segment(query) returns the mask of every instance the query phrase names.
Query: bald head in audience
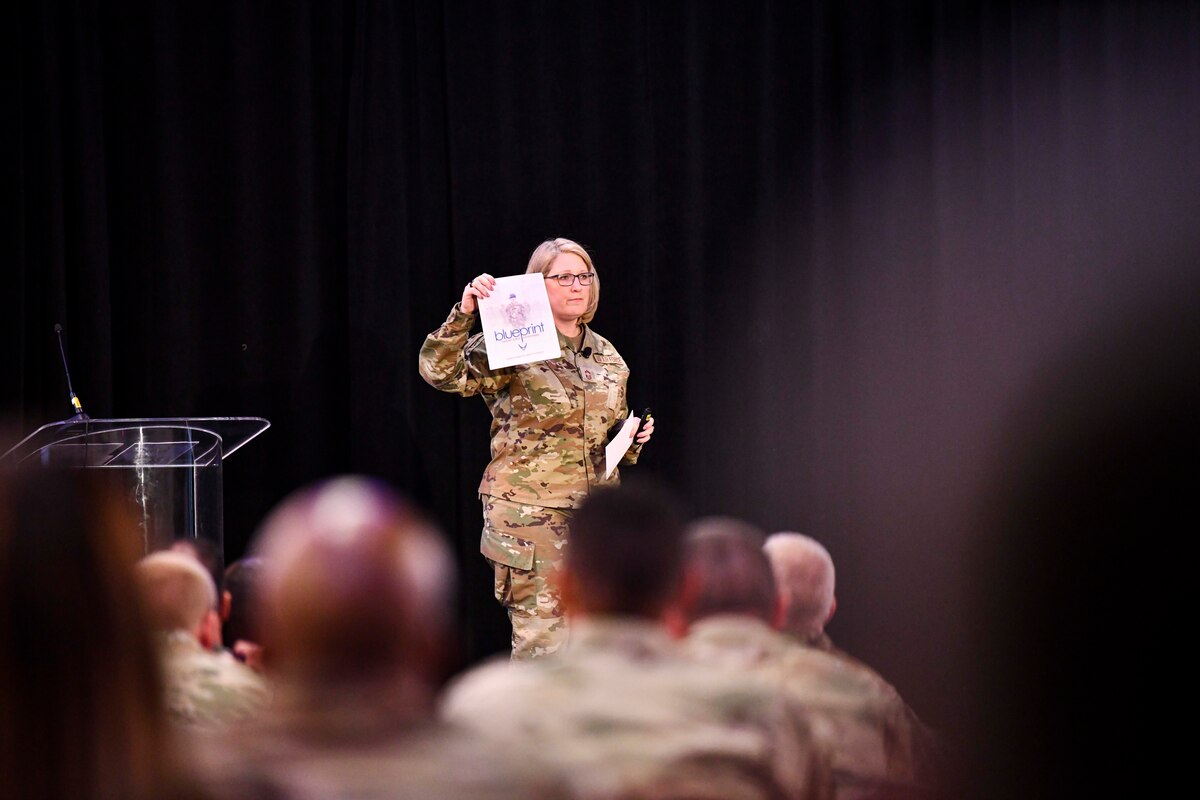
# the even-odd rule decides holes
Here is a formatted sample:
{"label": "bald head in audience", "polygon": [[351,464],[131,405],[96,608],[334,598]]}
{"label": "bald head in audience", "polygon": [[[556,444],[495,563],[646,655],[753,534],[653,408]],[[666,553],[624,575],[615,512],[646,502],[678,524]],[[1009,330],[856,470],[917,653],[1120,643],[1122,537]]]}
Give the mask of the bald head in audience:
{"label": "bald head in audience", "polygon": [[781,603],[781,623],[780,628],[805,641],[813,641],[821,637],[836,608],[834,564],[828,552],[816,539],[794,532],[779,532],[768,537],[763,548],[770,561]]}
{"label": "bald head in audience", "polygon": [[220,647],[220,626],[216,586],[207,568],[186,550],[171,550],[151,553],[136,565],[136,578],[152,628],[159,634],[156,638],[166,686],[167,712],[176,723],[198,730],[220,731],[232,724],[253,717],[267,702],[268,690],[261,680]]}
{"label": "bald head in audience", "polygon": [[185,631],[196,637],[206,649],[219,644],[219,621],[215,583],[209,573],[196,558],[182,551],[160,551],[144,557],[136,566],[136,579],[146,606],[152,628],[162,632]]}
{"label": "bald head in audience", "polygon": [[210,773],[222,796],[262,800],[282,798],[329,798],[453,800],[563,800],[557,779],[537,770],[532,755],[513,746],[500,750],[464,730],[439,723],[432,714],[452,612],[453,564],[440,535],[414,507],[375,480],[344,476],[299,491],[284,500],[264,521],[253,550],[262,559],[257,602],[265,667],[276,688],[273,704],[256,724],[241,727],[216,745]]}
{"label": "bald head in audience", "polygon": [[443,542],[414,509],[378,483],[360,478],[341,478],[295,493],[264,521],[255,552],[264,559],[260,585],[261,632],[266,667],[282,677],[305,683],[340,684],[390,679],[403,675],[427,677],[439,664],[452,607],[453,565]]}

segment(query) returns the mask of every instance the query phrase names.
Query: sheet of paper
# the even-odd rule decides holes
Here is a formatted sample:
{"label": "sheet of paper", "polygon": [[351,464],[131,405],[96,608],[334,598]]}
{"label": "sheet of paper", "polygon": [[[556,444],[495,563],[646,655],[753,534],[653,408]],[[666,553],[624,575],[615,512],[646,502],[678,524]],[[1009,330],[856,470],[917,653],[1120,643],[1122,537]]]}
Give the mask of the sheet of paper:
{"label": "sheet of paper", "polygon": [[495,287],[489,297],[477,299],[486,345],[489,367],[495,369],[560,357],[561,351],[545,287],[545,280],[541,274],[525,274],[497,278]]}
{"label": "sheet of paper", "polygon": [[633,443],[636,432],[641,423],[641,417],[631,415],[625,421],[620,430],[612,440],[605,447],[606,463],[605,478],[609,477],[627,451]]}

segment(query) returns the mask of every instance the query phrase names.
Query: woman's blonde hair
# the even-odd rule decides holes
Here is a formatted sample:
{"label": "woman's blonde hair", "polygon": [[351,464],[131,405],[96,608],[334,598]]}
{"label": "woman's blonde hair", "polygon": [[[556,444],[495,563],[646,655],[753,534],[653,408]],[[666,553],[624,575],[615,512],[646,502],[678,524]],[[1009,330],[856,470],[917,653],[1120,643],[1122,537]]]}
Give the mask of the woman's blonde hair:
{"label": "woman's blonde hair", "polygon": [[577,321],[582,324],[589,323],[593,318],[598,306],[600,287],[599,277],[590,256],[583,246],[572,240],[564,238],[556,238],[541,243],[532,253],[526,270],[527,274],[534,273],[547,274],[551,264],[558,255],[564,253],[574,254],[582,259],[590,272],[595,273],[590,287],[588,305]]}

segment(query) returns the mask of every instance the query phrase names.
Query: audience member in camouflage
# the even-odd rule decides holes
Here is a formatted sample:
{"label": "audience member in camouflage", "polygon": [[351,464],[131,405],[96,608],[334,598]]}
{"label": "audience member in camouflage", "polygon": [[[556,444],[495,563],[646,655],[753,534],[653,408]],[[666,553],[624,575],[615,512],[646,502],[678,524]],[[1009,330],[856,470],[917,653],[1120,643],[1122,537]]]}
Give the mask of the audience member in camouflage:
{"label": "audience member in camouflage", "polygon": [[443,706],[443,717],[504,744],[514,739],[535,743],[543,755],[570,777],[574,791],[584,798],[618,798],[718,800],[831,796],[826,753],[815,745],[811,728],[796,721],[805,718],[772,687],[740,672],[705,667],[689,661],[657,622],[597,618],[574,622],[571,647],[554,658],[527,664],[494,663],[478,668],[450,687]]}
{"label": "audience member in camouflage", "polygon": [[224,649],[206,649],[194,635],[185,631],[177,630],[169,633],[160,633],[160,655],[166,681],[166,703],[169,715],[176,721],[188,726],[219,728],[254,717],[268,704],[269,694],[265,680]]}
{"label": "audience member in camouflage", "polygon": [[433,718],[435,680],[445,656],[454,590],[453,562],[442,537],[413,508],[377,483],[355,478],[339,478],[289,497],[266,520],[253,548],[265,557],[261,581],[262,642],[278,689],[272,707],[257,720],[208,743],[200,752],[220,796],[257,800],[416,798],[423,800],[563,800],[567,794],[552,770],[515,744],[502,753],[481,738]]}
{"label": "audience member in camouflage", "polygon": [[[599,282],[587,251],[568,239],[546,241],[533,252],[526,272],[544,274],[562,357],[498,370],[489,369],[484,335],[469,335],[476,318],[477,298],[488,296],[496,283],[490,275],[481,275],[471,282],[443,325],[427,337],[419,357],[420,374],[435,388],[465,396],[482,395],[492,415],[491,458],[478,488],[485,509],[481,551],[494,566],[497,598],[507,608],[513,628],[513,657],[524,658],[552,653],[566,641],[567,625],[551,579],[565,550],[561,524],[594,488],[619,483],[619,468],[605,478],[605,448],[610,432],[630,414],[625,393],[630,370],[612,344],[588,327],[598,304]],[[653,430],[653,422],[645,423],[622,463],[633,464]],[[492,500],[504,501],[520,508],[518,516]],[[545,519],[549,530],[534,532],[538,519]],[[526,535],[512,534],[513,521]],[[573,279],[571,285],[560,285],[559,278]]]}
{"label": "audience member in camouflage", "polygon": [[831,748],[839,798],[857,797],[862,790],[869,795],[892,783],[906,787],[913,781],[912,760],[903,754],[911,751],[904,705],[892,691],[837,658],[817,650],[801,646],[785,635],[774,631],[767,623],[741,615],[714,615],[694,623],[686,649],[695,659],[762,676],[782,688],[812,715],[817,736]]}
{"label": "audience member in camouflage", "polygon": [[751,800],[831,796],[832,786],[826,754],[814,741],[806,716],[770,685],[752,676],[698,664],[686,658],[661,622],[680,588],[679,553],[682,525],[676,512],[658,493],[632,488],[595,493],[575,514],[564,587],[572,599],[573,629],[571,647],[554,658],[527,663],[494,662],[471,671],[450,686],[443,699],[442,716],[489,737],[499,747],[509,748],[514,741],[533,743],[550,762],[563,769],[578,796],[598,800],[625,798],[644,800]]}
{"label": "audience member in camouflage", "polygon": [[[854,697],[860,699],[862,710],[857,720],[848,717],[841,734],[851,736],[845,726],[860,724],[875,725],[881,737],[886,778],[930,787],[938,781],[940,749],[937,739],[891,684],[870,667],[835,647],[823,629],[836,609],[834,564],[828,552],[818,541],[798,533],[784,532],[768,537],[763,549],[768,557],[778,593],[778,628],[798,647],[789,652],[789,672],[799,676],[789,680],[798,692],[822,693],[832,705],[850,706]],[[710,630],[702,637],[710,640],[722,637],[720,631]]]}
{"label": "audience member in camouflage", "polygon": [[210,574],[194,557],[182,551],[160,551],[145,557],[137,565],[136,576],[151,622],[159,637],[159,652],[164,678],[168,713],[176,721],[190,727],[221,728],[254,715],[265,706],[269,698],[268,687],[261,677],[220,648],[216,587]]}
{"label": "audience member in camouflage", "polygon": [[688,572],[692,580],[692,591],[685,600],[690,629],[686,650],[697,660],[752,674],[783,688],[787,695],[811,713],[818,736],[831,746],[839,798],[867,796],[873,792],[912,788],[915,779],[906,706],[892,688],[873,675],[819,650],[806,646],[772,628],[779,607],[771,565],[762,549],[765,535],[747,523],[732,518],[709,518],[692,524],[688,539]]}

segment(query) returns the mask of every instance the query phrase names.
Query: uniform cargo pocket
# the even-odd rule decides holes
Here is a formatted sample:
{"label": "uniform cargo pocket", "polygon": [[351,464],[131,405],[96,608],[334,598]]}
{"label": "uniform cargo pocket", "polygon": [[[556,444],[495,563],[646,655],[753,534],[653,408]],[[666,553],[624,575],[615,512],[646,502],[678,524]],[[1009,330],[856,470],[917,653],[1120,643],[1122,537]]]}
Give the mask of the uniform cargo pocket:
{"label": "uniform cargo pocket", "polygon": [[497,531],[489,527],[484,527],[482,535],[480,549],[482,555],[491,561],[517,569],[526,570],[532,570],[534,563],[534,543],[508,534]]}

